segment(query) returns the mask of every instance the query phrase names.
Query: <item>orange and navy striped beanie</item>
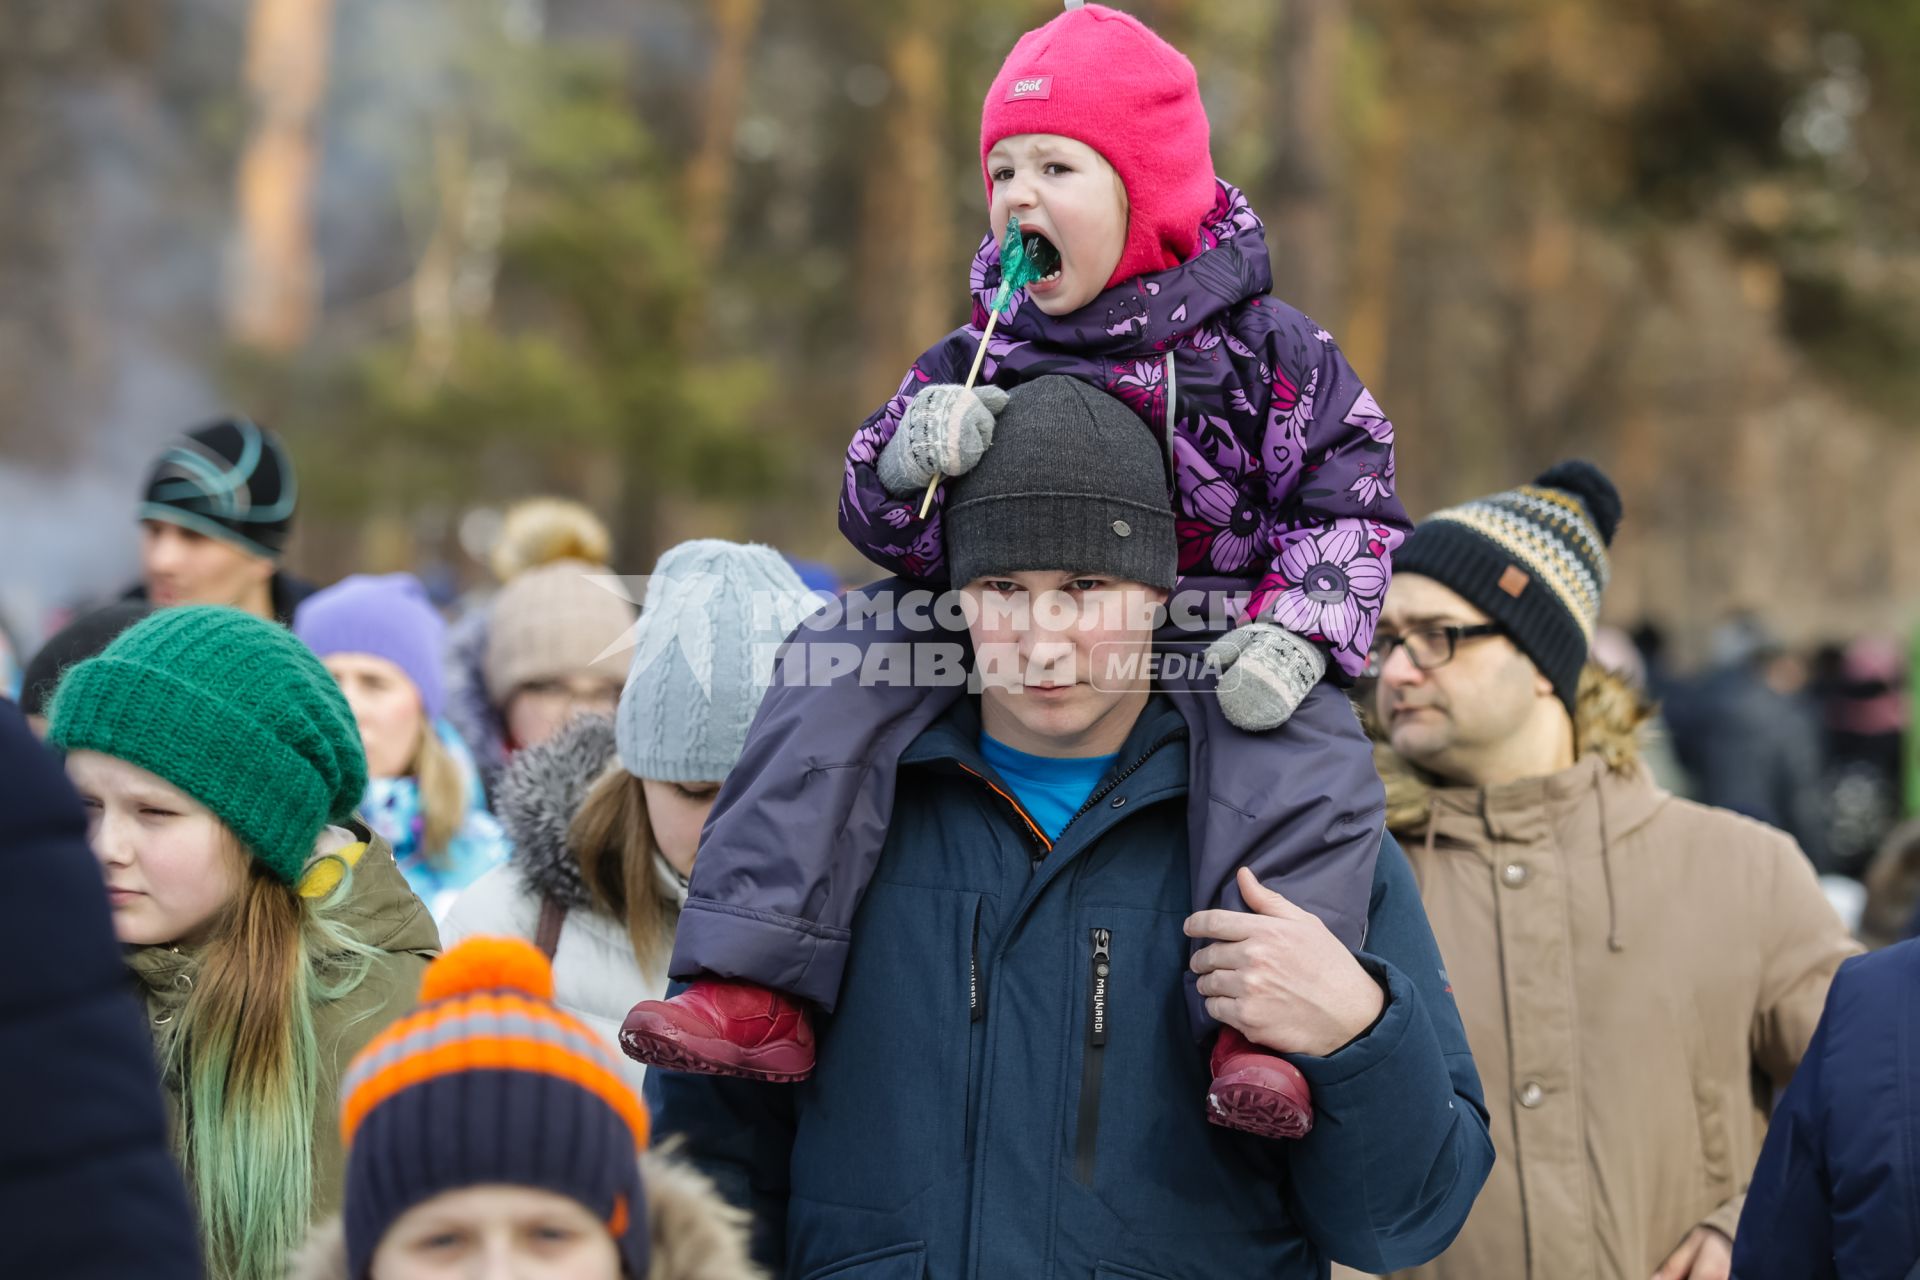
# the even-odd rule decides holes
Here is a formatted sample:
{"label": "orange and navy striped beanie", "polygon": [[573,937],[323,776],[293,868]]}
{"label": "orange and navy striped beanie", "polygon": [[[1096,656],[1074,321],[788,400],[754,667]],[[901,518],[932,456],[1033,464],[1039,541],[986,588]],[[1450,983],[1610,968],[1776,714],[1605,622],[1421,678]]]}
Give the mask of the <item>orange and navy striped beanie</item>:
{"label": "orange and navy striped beanie", "polygon": [[581,1023],[554,1006],[552,968],[539,950],[519,939],[473,938],[451,949],[426,969],[419,1008],[387,1029],[351,1062],[342,1086],[341,1137],[347,1151],[345,1230],[350,1276],[364,1277],[380,1238],[405,1211],[445,1192],[481,1185],[526,1186],[574,1198],[607,1225],[632,1280],[648,1274],[649,1235],[638,1158],[649,1140],[649,1113],[620,1075],[613,1056]]}

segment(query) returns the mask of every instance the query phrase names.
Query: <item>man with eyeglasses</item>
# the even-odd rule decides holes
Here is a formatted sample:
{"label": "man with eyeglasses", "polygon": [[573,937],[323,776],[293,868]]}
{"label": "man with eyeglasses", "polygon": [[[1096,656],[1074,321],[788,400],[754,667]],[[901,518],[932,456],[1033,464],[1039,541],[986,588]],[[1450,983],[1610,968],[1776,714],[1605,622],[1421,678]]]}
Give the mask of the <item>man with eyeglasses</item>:
{"label": "man with eyeglasses", "polygon": [[1434,513],[1398,551],[1372,654],[1370,701],[1393,829],[1411,856],[1486,1089],[1498,1162],[1460,1237],[1437,1261],[1403,1275],[1438,1280],[1721,1280],[1731,1272],[1731,1243],[1776,1090],[1789,1080],[1807,1045],[1837,965],[1856,950],[1792,839],[1758,823],[1661,792],[1640,762],[1638,736],[1651,711],[1625,683],[1588,661],[1622,504],[1612,483],[1592,464],[1568,461],[1523,486]]}

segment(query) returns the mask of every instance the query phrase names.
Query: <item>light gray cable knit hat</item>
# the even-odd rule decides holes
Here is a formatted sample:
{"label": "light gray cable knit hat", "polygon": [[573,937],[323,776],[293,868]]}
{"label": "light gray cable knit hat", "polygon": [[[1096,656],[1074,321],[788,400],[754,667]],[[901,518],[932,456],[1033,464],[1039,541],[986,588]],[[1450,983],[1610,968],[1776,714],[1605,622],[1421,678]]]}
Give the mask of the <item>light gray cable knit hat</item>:
{"label": "light gray cable knit hat", "polygon": [[637,632],[634,659],[616,716],[617,755],[623,768],[634,776],[665,782],[699,782],[724,780],[738,759],[770,678],[776,646],[824,600],[808,590],[786,560],[769,547],[706,539],[682,543],[663,554],[649,578]]}

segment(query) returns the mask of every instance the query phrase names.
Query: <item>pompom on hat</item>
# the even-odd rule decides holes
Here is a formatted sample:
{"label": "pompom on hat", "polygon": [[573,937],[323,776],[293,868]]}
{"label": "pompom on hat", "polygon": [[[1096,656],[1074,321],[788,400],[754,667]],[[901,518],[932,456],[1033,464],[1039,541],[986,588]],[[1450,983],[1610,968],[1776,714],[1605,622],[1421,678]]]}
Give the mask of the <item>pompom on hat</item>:
{"label": "pompom on hat", "polygon": [[352,1061],[343,1081],[340,1131],[347,1153],[345,1232],[350,1275],[364,1276],[382,1237],[406,1211],[446,1192],[482,1185],[525,1186],[569,1197],[606,1225],[631,1280],[647,1276],[650,1248],[648,1220],[638,1160],[648,1145],[648,1110],[622,1078],[611,1054],[585,1026],[553,1004],[553,974],[547,958],[525,940],[478,937],[451,948],[425,971],[419,1008],[389,1027]]}

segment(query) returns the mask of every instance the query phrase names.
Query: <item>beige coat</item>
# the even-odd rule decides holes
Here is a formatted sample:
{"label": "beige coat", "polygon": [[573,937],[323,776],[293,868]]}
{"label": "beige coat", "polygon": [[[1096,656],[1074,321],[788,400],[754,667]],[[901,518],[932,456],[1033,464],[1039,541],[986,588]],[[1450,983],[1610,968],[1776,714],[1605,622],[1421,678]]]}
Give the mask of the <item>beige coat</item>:
{"label": "beige coat", "polygon": [[1481,789],[1435,787],[1385,752],[1390,822],[1412,860],[1484,1086],[1498,1161],[1467,1223],[1442,1259],[1404,1275],[1440,1280],[1645,1280],[1696,1224],[1733,1234],[1776,1090],[1788,1082],[1815,1027],[1832,974],[1857,950],[1792,839],[1759,823],[1673,797],[1655,786],[1638,762],[1634,733],[1640,718],[1623,690],[1590,674],[1582,689],[1579,763],[1552,776]]}

